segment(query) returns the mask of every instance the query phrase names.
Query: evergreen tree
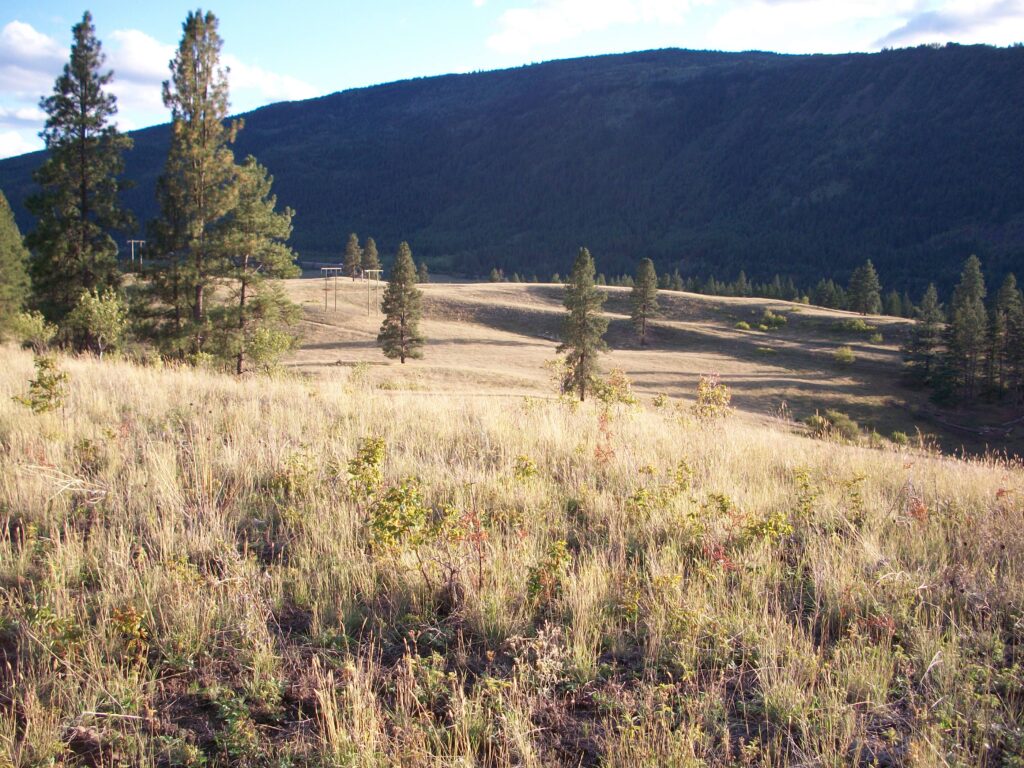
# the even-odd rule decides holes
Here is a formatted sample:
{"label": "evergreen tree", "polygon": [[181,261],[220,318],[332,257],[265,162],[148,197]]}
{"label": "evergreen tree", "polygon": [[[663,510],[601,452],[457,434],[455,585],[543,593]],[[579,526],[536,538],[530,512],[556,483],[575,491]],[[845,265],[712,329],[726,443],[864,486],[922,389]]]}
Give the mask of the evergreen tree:
{"label": "evergreen tree", "polygon": [[490,271],[488,278],[488,281],[493,283],[502,282],[502,277],[501,272],[494,266]]}
{"label": "evergreen tree", "polygon": [[684,287],[683,284],[683,280],[679,272],[678,268],[674,269],[670,279],[670,289],[674,291],[682,291]]}
{"label": "evergreen tree", "polygon": [[903,351],[910,375],[915,380],[921,383],[930,383],[938,357],[943,330],[944,316],[934,284],[930,284],[923,297],[918,318],[911,330]]}
{"label": "evergreen tree", "polygon": [[0,191],[0,338],[13,326],[19,312],[23,309],[29,294],[29,282],[27,268],[29,255],[6,197]]}
{"label": "evergreen tree", "polygon": [[895,290],[891,290],[886,295],[884,302],[884,314],[894,317],[903,317],[903,309],[902,300],[899,295]]}
{"label": "evergreen tree", "polygon": [[292,209],[276,210],[276,197],[271,192],[273,180],[255,158],[249,156],[238,170],[238,203],[218,225],[219,246],[227,256],[229,268],[227,274],[231,288],[229,300],[215,311],[217,321],[214,326],[220,358],[231,361],[237,374],[245,373],[247,366],[272,366],[280,355],[294,345],[295,337],[287,328],[298,320],[299,309],[285,294],[279,281],[284,278],[299,276],[300,270],[294,263],[295,255],[286,243],[291,233]]}
{"label": "evergreen tree", "polygon": [[854,271],[851,277],[848,290],[849,309],[863,315],[876,314],[881,310],[881,285],[876,271],[870,259]]}
{"label": "evergreen tree", "polygon": [[749,281],[744,270],[741,270],[736,281],[734,292],[737,296],[745,297],[750,295],[751,290]]}
{"label": "evergreen tree", "polygon": [[[427,264],[425,261],[421,261],[417,268],[417,283],[425,284],[430,282],[429,272]],[[514,277],[514,282],[519,282],[519,278],[517,274]]]}
{"label": "evergreen tree", "polygon": [[989,379],[991,386],[999,391],[1006,389],[1012,374],[1021,339],[1015,332],[1019,326],[1019,321],[1024,311],[1024,303],[1015,277],[1012,273],[1007,275],[998,293],[990,324]]}
{"label": "evergreen tree", "polygon": [[230,146],[242,125],[238,120],[225,125],[229,107],[227,74],[220,64],[221,39],[214,13],[189,12],[179,47],[170,65],[171,79],[163,83],[163,101],[172,114],[171,146],[163,175],[157,187],[162,219],[155,227],[162,250],[160,257],[171,262],[158,265],[173,276],[169,281],[155,281],[156,298],[169,305],[177,327],[162,329],[175,351],[200,355],[210,333],[208,299],[213,287],[235,269],[222,248],[216,232],[223,218],[235,207],[238,197],[237,168]]}
{"label": "evergreen tree", "polygon": [[355,233],[351,233],[348,238],[344,253],[343,269],[354,281],[359,273],[362,266],[363,251],[360,247],[358,238]]}
{"label": "evergreen tree", "polygon": [[646,336],[648,321],[659,314],[659,308],[657,300],[657,276],[653,263],[649,258],[645,258],[639,263],[631,295],[631,319],[638,335],[641,346],[646,346]]}
{"label": "evergreen tree", "polygon": [[422,312],[421,305],[422,293],[416,287],[416,270],[409,245],[403,241],[399,247],[383,299],[383,310],[385,317],[378,336],[378,341],[387,357],[400,359],[403,365],[407,358],[418,359],[423,356],[422,348],[425,341],[419,331],[418,324]]}
{"label": "evergreen tree", "polygon": [[49,155],[34,177],[43,190],[27,199],[26,206],[37,217],[37,226],[26,241],[34,256],[30,264],[35,302],[48,319],[58,323],[76,306],[82,293],[118,285],[120,277],[117,262],[118,249],[111,233],[131,227],[131,217],[120,208],[117,197],[122,184],[117,180],[123,171],[122,153],[132,146],[131,139],[120,134],[111,122],[117,112],[115,97],[104,90],[112,80],[112,71],[103,72],[105,58],[88,10],[74,28],[70,59],[54,84],[53,94],[39,103],[48,116],[42,135]]}
{"label": "evergreen tree", "polygon": [[361,266],[364,273],[368,270],[377,270],[381,269],[381,264],[379,258],[378,250],[375,241],[372,237],[368,237],[362,253],[362,259]]}
{"label": "evergreen tree", "polygon": [[986,291],[980,260],[973,254],[966,262],[959,282],[954,292],[946,343],[949,373],[962,398],[969,402],[977,395],[977,387],[987,342],[988,318],[984,302]]}
{"label": "evergreen tree", "polygon": [[563,391],[578,391],[581,402],[585,400],[587,388],[597,369],[597,355],[607,349],[603,337],[608,325],[608,319],[601,313],[606,296],[597,289],[594,283],[595,265],[590,253],[586,248],[581,248],[575,261],[565,292],[564,305],[568,312],[563,329],[563,340],[557,349],[558,353],[566,355],[566,376],[562,383]]}
{"label": "evergreen tree", "polygon": [[916,312],[916,308],[908,292],[904,291],[901,298],[902,317],[913,318]]}

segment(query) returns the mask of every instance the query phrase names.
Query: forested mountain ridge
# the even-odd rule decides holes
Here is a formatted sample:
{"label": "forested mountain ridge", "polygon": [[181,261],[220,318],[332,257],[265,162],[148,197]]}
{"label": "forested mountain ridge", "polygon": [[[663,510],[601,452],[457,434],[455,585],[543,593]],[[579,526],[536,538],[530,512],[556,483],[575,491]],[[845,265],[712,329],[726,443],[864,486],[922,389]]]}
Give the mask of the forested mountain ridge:
{"label": "forested mountain ridge", "polygon": [[[951,46],[864,54],[805,56],[665,50],[551,62],[510,70],[410,80],[262,108],[246,115],[235,153],[256,155],[274,175],[279,201],[296,209],[293,243],[303,258],[340,258],[349,231],[374,236],[387,255],[404,239],[433,267],[484,274],[493,266],[544,277],[566,271],[578,245],[587,244],[605,273],[631,271],[637,258],[652,257],[658,268],[731,278],[741,269],[757,279],[781,272],[806,285],[825,275],[845,280],[854,266],[871,257],[886,284],[918,291],[931,279],[949,287],[969,252],[980,255],[992,279],[1024,265],[1024,47]],[[125,199],[143,222],[155,214],[154,183],[166,155],[169,128],[161,126],[133,133],[136,148],[127,155],[127,177],[137,184]],[[32,226],[22,206],[41,153],[0,161],[0,187],[9,196],[23,230]]]}

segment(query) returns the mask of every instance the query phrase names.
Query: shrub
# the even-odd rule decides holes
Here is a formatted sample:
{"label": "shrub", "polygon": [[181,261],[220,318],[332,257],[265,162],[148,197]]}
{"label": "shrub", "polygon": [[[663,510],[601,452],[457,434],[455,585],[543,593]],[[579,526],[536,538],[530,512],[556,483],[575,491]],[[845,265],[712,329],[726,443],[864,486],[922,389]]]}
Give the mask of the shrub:
{"label": "shrub", "polygon": [[841,321],[833,325],[834,329],[842,333],[864,335],[871,335],[877,332],[877,328],[867,323],[861,318],[854,318]]}
{"label": "shrub", "polygon": [[13,330],[15,337],[21,342],[22,346],[30,348],[38,355],[46,352],[56,335],[58,327],[46,321],[43,315],[37,311],[19,313],[15,319]]}
{"label": "shrub", "polygon": [[821,438],[836,438],[848,441],[856,441],[861,435],[860,425],[847,414],[834,410],[826,410],[824,414],[816,413],[808,418],[805,423],[810,427],[813,436]]}
{"label": "shrub", "polygon": [[82,294],[73,310],[69,313],[65,321],[66,327],[74,338],[76,347],[96,352],[101,359],[107,350],[118,348],[122,343],[127,326],[127,310],[121,298],[115,290],[108,290],[101,292],[94,290]]}
{"label": "shrub", "polygon": [[529,599],[543,605],[550,603],[560,592],[563,579],[567,573],[571,560],[566,541],[559,540],[554,542],[549,546],[544,558],[536,566],[529,568],[527,583]]}
{"label": "shrub", "polygon": [[697,398],[693,408],[695,415],[702,420],[711,420],[724,417],[728,413],[731,400],[731,394],[726,386],[720,383],[717,374],[701,376],[698,383]]}
{"label": "shrub", "polygon": [[13,399],[37,413],[41,413],[56,410],[64,406],[67,395],[68,374],[59,369],[56,359],[49,355],[36,355],[34,361],[36,377],[30,381],[28,393],[22,396],[15,396]]}
{"label": "shrub", "polygon": [[835,362],[841,365],[846,366],[852,365],[855,362],[856,358],[855,354],[850,346],[844,345],[834,350],[833,354],[833,358]]}
{"label": "shrub", "polygon": [[880,333],[875,333],[870,336],[869,341],[874,344],[882,344],[884,341],[884,336]]}
{"label": "shrub", "polygon": [[739,330],[750,330],[751,326],[748,322],[744,321],[740,321],[735,323],[734,327]]}
{"label": "shrub", "polygon": [[777,314],[770,309],[766,309],[761,318],[759,325],[762,329],[773,330],[786,326],[788,322],[786,315]]}

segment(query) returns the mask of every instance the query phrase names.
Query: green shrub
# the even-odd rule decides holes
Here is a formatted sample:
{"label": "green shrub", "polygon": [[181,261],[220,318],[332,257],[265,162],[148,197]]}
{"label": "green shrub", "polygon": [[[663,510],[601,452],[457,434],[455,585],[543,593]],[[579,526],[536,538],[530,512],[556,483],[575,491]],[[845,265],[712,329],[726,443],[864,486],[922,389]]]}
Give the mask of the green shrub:
{"label": "green shrub", "polygon": [[122,344],[128,322],[126,306],[117,292],[111,289],[100,292],[94,290],[82,294],[73,310],[69,313],[65,321],[65,326],[73,337],[77,348],[94,351],[101,359],[106,351],[115,350]]}
{"label": "green shrub", "polygon": [[772,330],[778,329],[787,325],[788,321],[786,316],[774,312],[770,309],[766,309],[763,314],[759,323],[759,327],[763,329]]}
{"label": "green shrub", "polygon": [[748,322],[744,321],[740,321],[735,323],[734,327],[739,330],[750,330],[751,326]]}
{"label": "green shrub", "polygon": [[36,355],[34,361],[36,376],[30,381],[28,394],[20,396],[15,396],[13,399],[37,413],[41,413],[56,410],[64,406],[68,391],[68,374],[60,369],[55,358],[49,355]]}
{"label": "green shrub", "polygon": [[835,324],[833,328],[841,333],[863,335],[871,335],[877,333],[877,327],[867,323],[861,318],[854,318],[841,321]]}
{"label": "green shrub", "polygon": [[728,414],[731,400],[731,394],[726,386],[720,383],[718,374],[702,375],[699,380],[696,402],[693,407],[695,415],[702,420],[711,420],[721,418]]}
{"label": "green shrub", "polygon": [[870,336],[869,341],[874,344],[882,344],[884,341],[884,336],[880,333],[875,333]]}
{"label": "green shrub", "polygon": [[833,354],[833,358],[835,362],[841,365],[846,366],[852,365],[855,362],[856,358],[855,354],[850,346],[844,345],[834,350]]}
{"label": "green shrub", "polygon": [[817,412],[804,421],[809,426],[813,436],[821,438],[835,438],[851,442],[858,440],[861,434],[861,429],[857,422],[848,415],[839,411],[829,409],[823,415]]}

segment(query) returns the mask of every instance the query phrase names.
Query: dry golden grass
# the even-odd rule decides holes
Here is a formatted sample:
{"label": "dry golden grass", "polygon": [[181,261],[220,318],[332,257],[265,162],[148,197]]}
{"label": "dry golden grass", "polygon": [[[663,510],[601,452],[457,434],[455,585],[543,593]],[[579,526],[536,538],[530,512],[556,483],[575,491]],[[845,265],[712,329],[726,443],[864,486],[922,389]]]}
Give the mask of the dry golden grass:
{"label": "dry golden grass", "polygon": [[[422,364],[386,367],[409,391],[380,389],[383,368],[322,366],[317,378],[233,378],[190,370],[66,358],[72,392],[64,410],[39,415],[12,401],[31,376],[31,355],[5,347],[0,383],[0,751],[12,764],[465,766],[866,765],[1014,765],[1024,758],[1024,526],[1020,525],[1024,474],[1018,465],[847,446],[814,440],[736,416],[701,423],[675,407],[572,407],[558,400],[512,394],[473,399],[449,392],[522,360],[514,390],[540,393],[543,375],[532,365],[550,353],[550,342],[506,350],[461,371],[430,362],[444,343],[461,349],[453,332]],[[372,436],[386,446],[379,484],[370,468],[353,468],[370,492],[354,491],[349,462]],[[302,366],[333,362],[337,349],[308,347],[297,357]],[[353,323],[345,350],[355,354],[362,329]],[[445,288],[429,288],[434,307],[445,301]]]}

